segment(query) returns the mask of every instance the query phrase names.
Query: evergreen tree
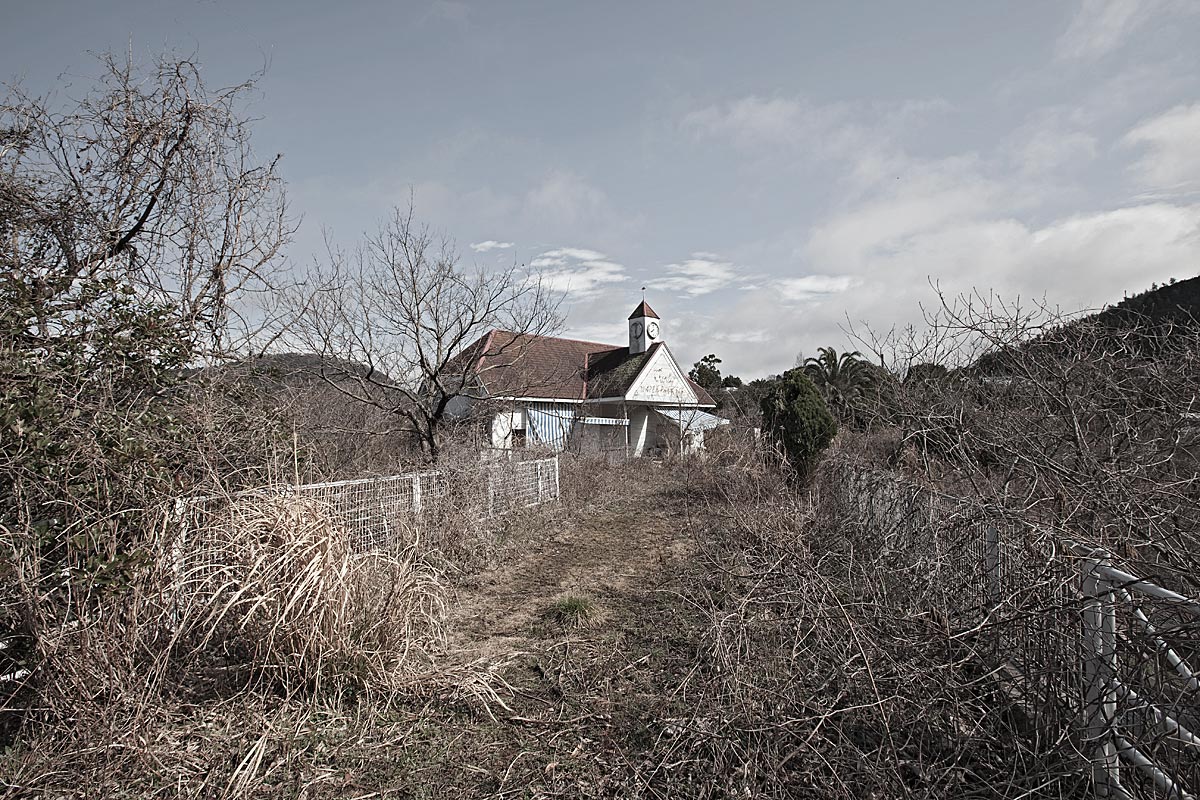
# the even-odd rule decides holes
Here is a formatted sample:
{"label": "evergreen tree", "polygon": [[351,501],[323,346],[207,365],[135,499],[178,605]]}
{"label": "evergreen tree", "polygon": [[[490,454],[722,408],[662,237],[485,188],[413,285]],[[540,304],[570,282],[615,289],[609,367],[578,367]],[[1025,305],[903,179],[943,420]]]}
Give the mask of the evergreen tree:
{"label": "evergreen tree", "polygon": [[802,476],[810,472],[820,453],[832,440],[837,430],[837,424],[815,384],[806,374],[804,368],[794,368],[781,376],[771,391],[761,402],[764,430],[781,448],[789,464]]}

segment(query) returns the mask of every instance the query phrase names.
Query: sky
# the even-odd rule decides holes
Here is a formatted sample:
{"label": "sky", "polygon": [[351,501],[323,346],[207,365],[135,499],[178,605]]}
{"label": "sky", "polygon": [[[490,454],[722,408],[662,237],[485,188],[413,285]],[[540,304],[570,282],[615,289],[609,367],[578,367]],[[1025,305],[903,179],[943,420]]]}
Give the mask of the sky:
{"label": "sky", "polygon": [[1096,308],[1165,280],[1200,275],[1200,4],[1192,0],[1107,0],[1004,2],[633,2],[205,0],[0,0],[0,78],[36,93],[72,94],[98,71],[92,53],[113,50],[147,63],[164,51],[197,59],[210,86],[231,85],[265,69],[251,107],[256,152],[267,159],[278,153],[299,230],[286,255],[298,273],[323,256],[324,237],[350,248],[412,198],[417,217],[454,239],[464,265],[534,268],[565,294],[566,336],[624,344],[627,316],[643,294],[663,319],[664,338],[682,364],[715,352],[725,373],[751,378],[784,370],[820,346],[857,347],[846,331],[919,324],[939,289],[950,295],[977,290],[1074,309]]}

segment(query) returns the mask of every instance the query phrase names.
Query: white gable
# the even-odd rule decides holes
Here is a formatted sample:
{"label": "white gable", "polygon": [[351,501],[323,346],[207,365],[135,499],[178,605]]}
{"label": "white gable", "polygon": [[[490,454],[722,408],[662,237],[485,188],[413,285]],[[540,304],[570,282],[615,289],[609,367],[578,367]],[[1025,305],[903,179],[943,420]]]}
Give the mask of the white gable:
{"label": "white gable", "polygon": [[653,354],[625,395],[627,400],[668,405],[682,404],[695,405],[698,399],[665,344]]}

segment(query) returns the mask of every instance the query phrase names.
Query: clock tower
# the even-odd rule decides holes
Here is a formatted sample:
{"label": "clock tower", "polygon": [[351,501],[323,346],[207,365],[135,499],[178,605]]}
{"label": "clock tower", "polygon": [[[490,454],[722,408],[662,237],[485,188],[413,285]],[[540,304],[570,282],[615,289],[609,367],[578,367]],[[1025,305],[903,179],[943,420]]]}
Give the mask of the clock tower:
{"label": "clock tower", "polygon": [[634,310],[628,319],[629,325],[629,350],[631,354],[637,354],[644,353],[651,345],[662,340],[661,321],[659,317],[647,303],[643,300]]}

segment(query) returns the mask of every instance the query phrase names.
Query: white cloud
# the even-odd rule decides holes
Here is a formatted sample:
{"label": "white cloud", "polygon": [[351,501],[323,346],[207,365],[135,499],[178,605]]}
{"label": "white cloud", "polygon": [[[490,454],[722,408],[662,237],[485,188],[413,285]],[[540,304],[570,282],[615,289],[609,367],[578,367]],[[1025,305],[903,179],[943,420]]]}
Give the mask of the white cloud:
{"label": "white cloud", "polygon": [[897,151],[896,141],[924,125],[932,116],[947,111],[948,105],[939,99],[881,103],[845,102],[817,104],[803,97],[764,97],[752,95],[691,111],[681,119],[681,128],[697,138],[725,141],[775,172],[782,166],[826,164],[830,161],[849,161],[853,166],[848,178],[861,182],[871,180],[891,170]]}
{"label": "white cloud", "polygon": [[725,332],[717,333],[714,338],[718,340],[735,344],[759,344],[767,342],[771,339],[771,331],[764,329],[751,329],[749,330],[741,330],[730,332]]}
{"label": "white cloud", "polygon": [[1098,145],[1097,137],[1084,131],[1065,128],[1055,123],[1028,126],[1017,134],[1017,142],[1012,149],[1013,159],[1020,170],[1029,175],[1044,175],[1073,164],[1083,164],[1096,158]]}
{"label": "white cloud", "polygon": [[1159,190],[1195,189],[1200,185],[1200,102],[1192,105],[1181,105],[1136,126],[1123,139],[1126,144],[1145,147],[1147,153],[1132,167],[1139,180],[1148,187]]}
{"label": "white cloud", "polygon": [[1020,184],[1005,184],[937,163],[926,166],[926,179],[871,198],[841,212],[814,228],[800,256],[825,273],[863,277],[863,292],[879,291],[882,313],[899,298],[924,293],[928,276],[965,290],[976,286],[1028,297],[1045,294],[1067,307],[1080,307],[1120,299],[1123,290],[1136,290],[1200,261],[1200,206],[1149,203],[1059,217],[1038,225],[1021,220],[1014,210],[1021,200]]}
{"label": "white cloud", "polygon": [[557,170],[551,172],[536,186],[528,192],[525,198],[525,213],[535,218],[558,225],[575,225],[581,223],[591,223],[610,214],[609,204],[604,193],[574,173]]}
{"label": "white cloud", "polygon": [[683,128],[701,136],[728,139],[738,146],[748,149],[817,141],[827,132],[841,124],[847,111],[842,105],[818,106],[802,98],[765,98],[752,95],[721,105],[714,105],[688,113],[682,120]]}
{"label": "white cloud", "polygon": [[611,248],[620,246],[637,235],[644,221],[642,214],[630,210],[630,203],[617,207],[606,193],[584,177],[570,170],[551,170],[519,196],[519,212],[511,222],[511,230],[529,232],[528,238],[536,237],[540,241],[567,241],[584,239]]}
{"label": "white cloud", "polygon": [[[474,252],[498,254],[524,246],[539,247],[547,242],[588,241],[603,249],[614,250],[637,236],[643,222],[642,216],[626,207],[617,209],[605,193],[573,172],[551,171],[520,187],[493,188],[487,185],[468,188],[434,180],[414,184],[402,183],[393,176],[371,184],[370,204],[382,207],[407,204],[410,194],[415,199],[416,213],[421,220],[452,234],[468,225],[476,237],[468,240],[481,247]],[[505,240],[487,239],[496,231],[505,233]],[[349,195],[349,201],[362,202],[362,192]]]}
{"label": "white cloud", "polygon": [[[865,322],[876,331],[922,322],[921,307],[938,304],[930,280],[951,297],[977,289],[995,292],[1006,299],[1045,300],[1066,310],[1096,308],[1173,277],[1190,277],[1200,261],[1200,204],[1148,203],[1060,217],[1037,225],[1000,213],[997,206],[974,206],[965,214],[938,205],[954,206],[960,197],[987,196],[987,191],[963,189],[913,198],[899,194],[846,209],[812,231],[807,245],[796,255],[820,274],[777,278],[745,292],[731,293],[710,327],[679,331],[683,346],[709,353],[712,341],[730,343],[729,351],[717,351],[729,364],[729,371],[746,377],[786,369],[800,352],[811,353],[821,346],[862,348],[847,335],[847,327]],[[791,311],[780,301],[801,304],[802,314]],[[752,332],[767,329],[771,335],[757,342]],[[754,345],[736,347],[743,340]]]}
{"label": "white cloud", "polygon": [[[799,174],[807,159],[834,165],[827,217],[812,224],[786,228],[739,247],[739,258],[762,264],[769,275],[731,281],[740,291],[720,294],[721,310],[706,327],[680,330],[681,346],[707,353],[705,341],[727,343],[731,371],[751,375],[787,368],[799,352],[813,352],[818,346],[856,347],[845,327],[865,321],[877,330],[923,322],[922,306],[937,302],[930,280],[952,295],[979,288],[1009,298],[1043,298],[1068,310],[1099,306],[1172,277],[1186,277],[1200,260],[1200,205],[1115,198],[1092,199],[1089,211],[1067,213],[1089,198],[1086,172],[1101,159],[1112,159],[1111,126],[1121,115],[1103,116],[1092,110],[1059,105],[1029,112],[1023,125],[999,138],[993,149],[935,158],[915,156],[904,146],[922,109],[848,104],[819,108],[805,101],[755,96],[694,111],[683,119],[683,128],[699,138],[720,138],[742,151],[747,159]],[[1123,143],[1146,149],[1134,172],[1151,188],[1200,189],[1200,104],[1177,107],[1132,129]],[[1088,57],[1118,46],[1142,21],[1097,4],[1091,11],[1109,15],[1087,31],[1077,22],[1073,57]],[[659,283],[685,292],[689,275],[671,270]],[[1138,81],[1137,97],[1156,96]],[[771,334],[760,342],[751,332],[763,330]],[[1175,10],[1164,0],[1151,10]],[[779,268],[797,264],[790,275]]]}
{"label": "white cloud", "polygon": [[878,181],[864,199],[813,228],[803,254],[807,261],[823,271],[831,269],[840,275],[849,268],[858,269],[873,251],[902,247],[904,242],[922,233],[947,228],[984,216],[1000,202],[1006,199],[1007,188],[980,176],[976,164],[970,159],[946,159],[933,162],[914,162],[893,166],[892,172],[900,173],[896,181]]}
{"label": "white cloud", "polygon": [[708,253],[694,253],[693,257],[681,263],[668,264],[663,269],[668,273],[667,277],[653,279],[647,282],[647,287],[662,290],[679,292],[691,297],[707,294],[730,285],[738,275],[731,262],[721,260],[719,255]]}
{"label": "white cloud", "polygon": [[603,253],[583,248],[559,248],[542,253],[530,262],[530,266],[540,270],[543,283],[552,290],[566,293],[571,300],[585,300],[596,296],[608,285],[628,280],[624,266],[608,259]]}
{"label": "white cloud", "polygon": [[578,324],[569,326],[563,333],[564,337],[594,342],[613,344],[615,346],[624,346],[629,332],[624,319],[613,322],[600,322],[589,324]]}
{"label": "white cloud", "polygon": [[1037,227],[1015,219],[984,215],[923,227],[898,235],[892,229],[858,227],[859,241],[855,247],[826,251],[831,257],[823,265],[863,279],[862,286],[835,309],[824,306],[808,317],[807,323],[831,336],[844,315],[879,326],[913,321],[918,303],[931,299],[928,281],[932,279],[951,295],[979,289],[993,290],[1005,297],[1042,298],[1068,309],[1094,307],[1119,300],[1126,291],[1132,292],[1186,271],[1200,261],[1200,207],[1154,203],[1070,216]]}
{"label": "white cloud", "polygon": [[509,242],[502,242],[494,240],[486,240],[486,241],[470,244],[471,249],[477,252],[486,252],[498,249],[508,249],[513,247],[515,243]]}
{"label": "white cloud", "polygon": [[1139,27],[1143,24],[1158,3],[1148,0],[1083,0],[1067,29],[1056,42],[1056,57],[1065,60],[1082,60],[1099,58],[1118,48]]}
{"label": "white cloud", "polygon": [[1200,8],[1193,0],[1081,0],[1076,12],[1066,30],[1056,41],[1055,54],[1059,60],[1095,60],[1114,52],[1126,44],[1131,37],[1151,19],[1186,16],[1197,12]]}
{"label": "white cloud", "polygon": [[572,259],[582,261],[588,261],[601,260],[607,258],[604,254],[593,250],[578,248],[560,248],[543,253],[540,258],[547,258],[555,260],[558,263],[566,263],[561,259]]}
{"label": "white cloud", "polygon": [[811,275],[797,278],[787,278],[774,281],[772,285],[784,300],[794,302],[811,300],[843,292],[861,284],[861,279],[853,276]]}

